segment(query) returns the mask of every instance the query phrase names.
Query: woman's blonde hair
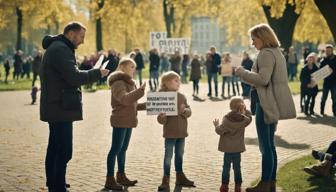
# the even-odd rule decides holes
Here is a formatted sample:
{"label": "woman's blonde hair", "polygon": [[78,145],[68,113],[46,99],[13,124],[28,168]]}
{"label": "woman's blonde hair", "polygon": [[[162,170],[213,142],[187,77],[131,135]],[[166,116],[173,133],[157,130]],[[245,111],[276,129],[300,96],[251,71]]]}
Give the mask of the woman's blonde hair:
{"label": "woman's blonde hair", "polygon": [[251,37],[255,37],[260,39],[263,43],[263,44],[262,48],[275,48],[280,47],[280,43],[272,28],[267,24],[258,24],[249,29],[249,33]]}
{"label": "woman's blonde hair", "polygon": [[125,58],[122,58],[119,62],[117,69],[117,70],[122,71],[123,71],[123,69],[126,65],[130,64],[134,64],[136,67],[136,64],[134,60],[133,59],[124,57]]}
{"label": "woman's blonde hair", "polygon": [[180,79],[180,75],[173,71],[170,71],[163,73],[160,78],[160,90],[168,90],[167,83],[176,78]]}

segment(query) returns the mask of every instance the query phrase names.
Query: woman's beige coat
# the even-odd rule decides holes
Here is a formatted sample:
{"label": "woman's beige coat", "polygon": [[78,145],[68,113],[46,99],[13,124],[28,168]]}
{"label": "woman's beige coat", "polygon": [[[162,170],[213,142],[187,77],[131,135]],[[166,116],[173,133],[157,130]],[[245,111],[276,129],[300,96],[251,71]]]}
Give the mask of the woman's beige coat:
{"label": "woman's beige coat", "polygon": [[296,113],[295,106],[293,100],[288,84],[287,70],[286,65],[286,61],[284,57],[279,48],[264,48],[261,49],[253,66],[252,72],[239,68],[236,73],[236,74],[242,78],[242,80],[250,84],[256,88],[260,102],[260,104],[264,112],[264,119],[267,124],[276,123],[278,120],[296,118]]}

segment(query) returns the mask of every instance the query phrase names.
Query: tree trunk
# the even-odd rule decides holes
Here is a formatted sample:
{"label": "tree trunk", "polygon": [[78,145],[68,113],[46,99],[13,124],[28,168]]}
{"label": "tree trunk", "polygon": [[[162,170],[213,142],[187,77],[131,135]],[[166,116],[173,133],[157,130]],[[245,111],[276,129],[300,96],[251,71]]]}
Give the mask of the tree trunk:
{"label": "tree trunk", "polygon": [[328,26],[330,29],[334,39],[334,43],[336,43],[336,16],[335,12],[336,8],[336,1],[334,0],[314,0],[315,3],[319,9],[321,13],[327,22]]}
{"label": "tree trunk", "polygon": [[47,29],[45,31],[45,35],[50,35],[51,33],[51,28],[50,24],[47,24]]}
{"label": "tree trunk", "polygon": [[103,50],[102,35],[102,27],[101,18],[98,18],[96,21],[96,50],[98,51]]}
{"label": "tree trunk", "polygon": [[[103,40],[102,31],[102,21],[100,15],[96,20],[96,50],[98,51],[103,50],[103,45],[102,38]],[[98,11],[103,8],[104,4],[104,0],[99,0],[98,3],[98,8],[97,12]]]}
{"label": "tree trunk", "polygon": [[21,11],[19,7],[16,7],[17,23],[17,39],[16,50],[21,50],[22,48],[22,24],[23,19],[22,10]]}
{"label": "tree trunk", "polygon": [[132,39],[131,39],[127,30],[126,28],[125,33],[125,53],[128,53],[132,51]]}
{"label": "tree trunk", "polygon": [[286,4],[286,8],[285,9],[282,17],[278,18],[272,18],[271,16],[270,7],[264,5],[262,6],[268,22],[271,27],[272,27],[278,38],[280,42],[282,47],[288,52],[288,48],[292,45],[293,34],[295,29],[296,23],[300,15],[295,12],[295,5],[293,6],[289,4]]}
{"label": "tree trunk", "polygon": [[[167,35],[168,38],[172,37],[172,28],[173,26],[173,31],[175,31],[175,27],[174,12],[174,8],[173,6],[169,6],[167,0],[163,0],[163,11],[164,19],[166,27]],[[169,8],[169,12],[168,10]]]}
{"label": "tree trunk", "polygon": [[180,26],[179,31],[179,37],[182,37],[184,34],[183,35],[187,21],[186,20],[190,18],[188,17],[187,17],[189,12],[188,10],[184,12],[182,17]]}
{"label": "tree trunk", "polygon": [[59,31],[60,25],[58,21],[55,21],[55,34],[59,34],[59,33],[60,29]]}

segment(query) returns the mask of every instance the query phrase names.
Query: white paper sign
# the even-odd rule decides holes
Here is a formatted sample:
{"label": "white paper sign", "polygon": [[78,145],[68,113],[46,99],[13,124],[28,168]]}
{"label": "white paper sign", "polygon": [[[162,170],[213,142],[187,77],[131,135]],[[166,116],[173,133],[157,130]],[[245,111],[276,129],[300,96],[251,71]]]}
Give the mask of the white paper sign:
{"label": "white paper sign", "polygon": [[311,77],[315,80],[313,81],[319,82],[317,81],[322,80],[329,76],[331,73],[332,75],[333,70],[328,66],[330,65],[327,65],[323,67],[317,71],[311,74]]}
{"label": "white paper sign", "polygon": [[232,67],[236,67],[241,66],[242,60],[239,56],[235,55],[231,55],[231,63]]}
{"label": "white paper sign", "polygon": [[102,65],[101,69],[106,69],[107,66],[109,62],[109,60],[105,61]]}
{"label": "white paper sign", "polygon": [[146,105],[147,115],[157,115],[161,113],[165,113],[168,116],[177,116],[178,114],[177,101],[177,92],[148,92],[147,95],[147,100]]}
{"label": "white paper sign", "polygon": [[165,32],[150,32],[150,49],[157,48],[159,48],[159,41],[162,40],[166,39],[167,37],[167,33]]}
{"label": "white paper sign", "polygon": [[166,38],[168,39],[160,40],[159,41],[159,48],[160,52],[166,52],[164,53],[175,54],[173,53],[177,50],[182,54],[187,54],[189,53],[190,43],[190,39],[188,38]]}
{"label": "white paper sign", "polygon": [[167,38],[167,33],[165,32],[150,32],[150,49],[156,48],[159,49],[159,52],[164,52],[170,54],[175,54],[173,53],[177,50],[180,51],[181,54],[187,54],[189,53],[190,45],[190,38]]}
{"label": "white paper sign", "polygon": [[93,68],[95,69],[99,69],[101,66],[104,59],[104,55],[102,54],[99,58],[97,62],[96,63]]}

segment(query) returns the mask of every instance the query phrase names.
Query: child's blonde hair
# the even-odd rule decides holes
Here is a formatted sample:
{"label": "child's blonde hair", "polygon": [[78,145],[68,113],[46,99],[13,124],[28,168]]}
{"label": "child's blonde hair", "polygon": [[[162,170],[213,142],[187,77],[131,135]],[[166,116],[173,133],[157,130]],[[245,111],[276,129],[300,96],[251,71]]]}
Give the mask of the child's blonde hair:
{"label": "child's blonde hair", "polygon": [[180,79],[180,75],[173,71],[170,71],[163,73],[160,78],[160,90],[168,90],[167,83],[176,78]]}
{"label": "child's blonde hair", "polygon": [[230,109],[233,110],[238,110],[242,103],[244,103],[243,99],[240,97],[233,97],[230,102]]}
{"label": "child's blonde hair", "polygon": [[122,58],[119,62],[117,69],[119,71],[123,71],[124,67],[128,65],[129,64],[134,64],[136,67],[136,64],[134,60],[133,59],[124,57],[125,58]]}

